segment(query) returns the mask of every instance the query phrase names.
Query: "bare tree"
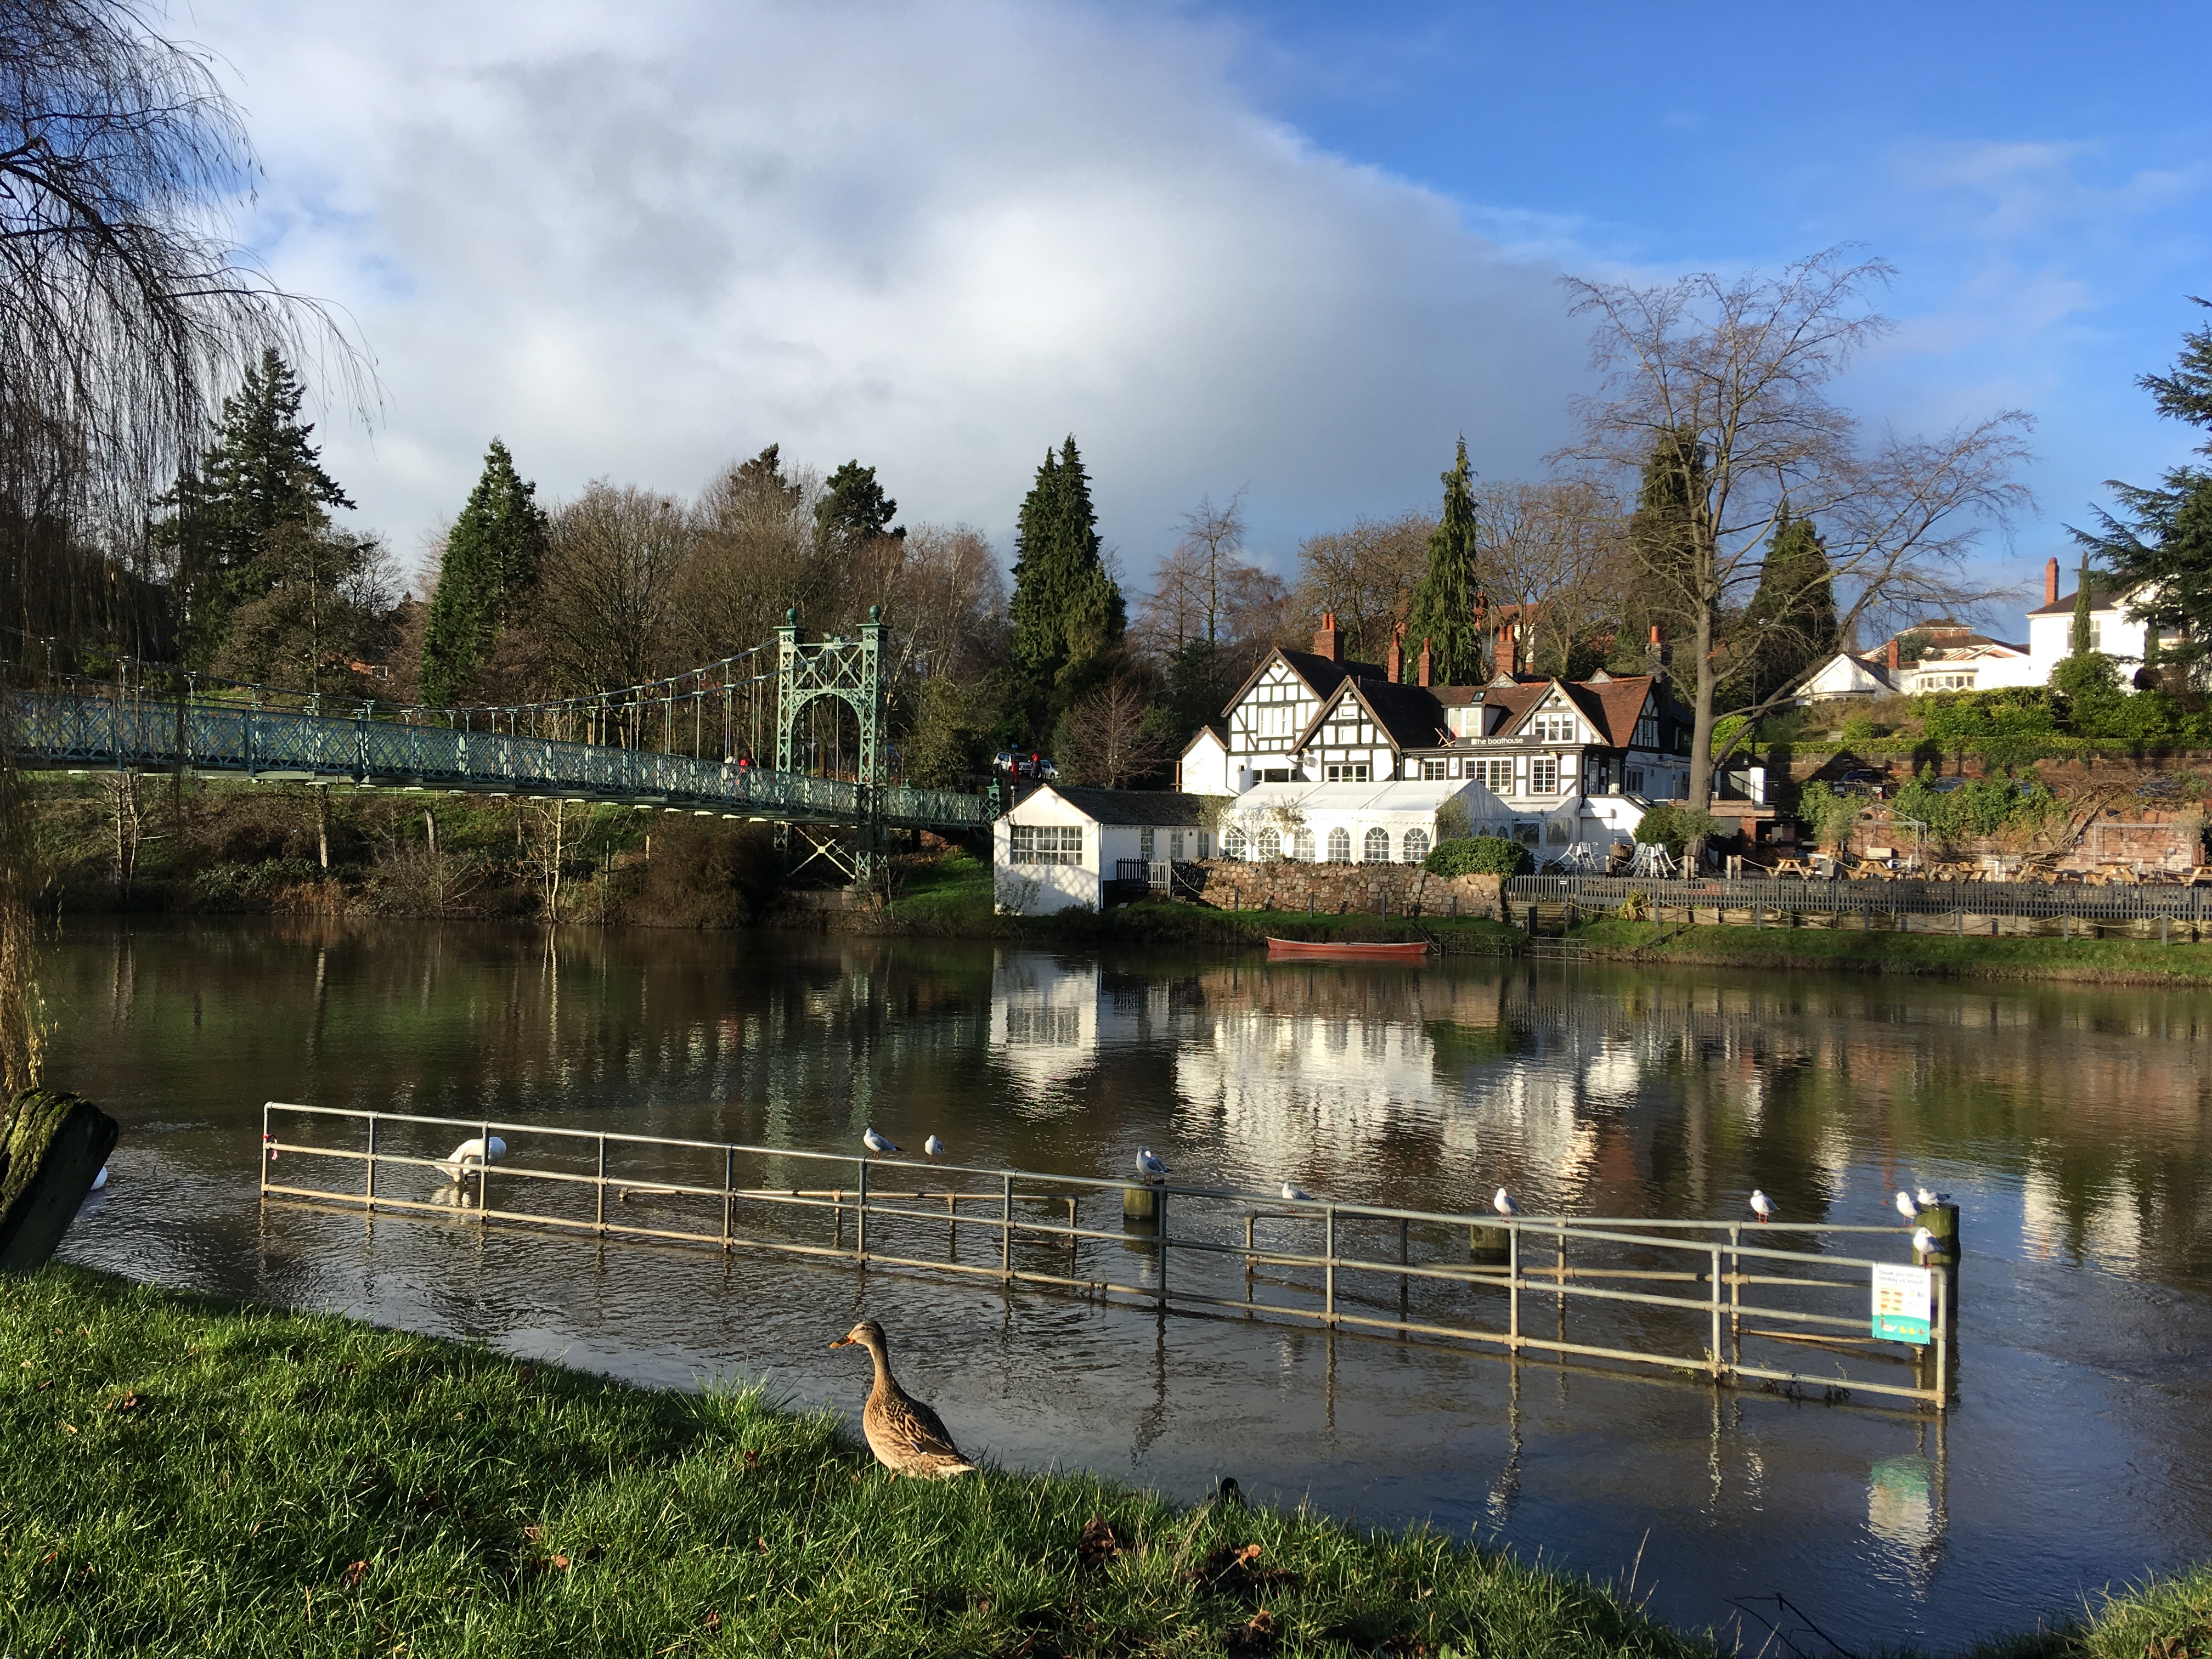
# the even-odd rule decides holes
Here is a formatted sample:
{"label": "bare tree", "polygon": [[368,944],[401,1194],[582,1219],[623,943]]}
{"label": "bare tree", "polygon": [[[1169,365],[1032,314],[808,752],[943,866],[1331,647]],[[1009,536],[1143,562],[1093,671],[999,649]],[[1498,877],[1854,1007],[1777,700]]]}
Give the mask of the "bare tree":
{"label": "bare tree", "polygon": [[[1592,361],[1601,379],[1599,393],[1577,401],[1585,434],[1563,455],[1626,475],[1663,463],[1683,506],[1680,556],[1644,568],[1684,624],[1674,661],[1694,710],[1688,804],[1700,812],[1710,806],[1716,689],[1727,672],[1732,618],[1741,615],[1762,571],[1762,552],[1784,511],[1817,521],[1825,537],[1842,636],[1863,616],[1907,605],[1971,599],[1960,566],[1986,525],[2003,523],[2028,497],[2011,472],[2024,458],[2028,416],[2012,410],[1962,424],[1932,441],[1884,434],[1865,443],[1852,416],[1829,401],[1826,386],[1859,349],[1888,327],[1867,299],[1892,273],[1881,260],[1853,261],[1839,248],[1799,261],[1773,278],[1694,275],[1649,289],[1565,279],[1577,312],[1595,317]],[[1745,713],[1759,713],[1786,694],[1779,692]]]}
{"label": "bare tree", "polygon": [[536,604],[535,629],[542,635],[551,673],[562,690],[576,693],[635,685],[691,665],[674,649],[682,580],[697,540],[695,520],[683,503],[669,496],[595,480],[581,497],[555,514]]}
{"label": "bare tree", "polygon": [[1164,746],[1144,729],[1148,704],[1142,687],[1128,676],[1120,676],[1079,699],[1065,717],[1066,744],[1058,762],[1070,782],[1114,788],[1158,769],[1164,758]]}
{"label": "bare tree", "polygon": [[1336,616],[1348,654],[1362,660],[1382,661],[1399,624],[1409,612],[1413,593],[1426,567],[1429,536],[1435,527],[1434,518],[1416,511],[1387,520],[1360,520],[1346,530],[1315,535],[1301,544],[1298,553],[1300,572],[1292,602],[1297,613],[1310,619],[1331,611]]}
{"label": "bare tree", "polygon": [[1515,671],[1542,661],[1559,672],[1569,672],[1577,642],[1615,608],[1624,546],[1620,511],[1611,494],[1589,479],[1570,477],[1534,483],[1510,482],[1481,486],[1477,491],[1478,514],[1483,528],[1482,580],[1492,605],[1513,607],[1513,661],[1500,660],[1499,668]]}

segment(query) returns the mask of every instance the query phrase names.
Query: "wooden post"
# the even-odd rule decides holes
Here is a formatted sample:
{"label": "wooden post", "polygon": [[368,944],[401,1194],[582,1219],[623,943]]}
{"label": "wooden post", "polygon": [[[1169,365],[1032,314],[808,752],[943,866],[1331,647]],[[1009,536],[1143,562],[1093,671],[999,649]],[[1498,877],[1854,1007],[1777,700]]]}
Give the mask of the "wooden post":
{"label": "wooden post", "polygon": [[1471,1262],[1480,1265],[1504,1265],[1512,1258],[1511,1235],[1504,1225],[1477,1224],[1469,1226],[1469,1258]]}
{"label": "wooden post", "polygon": [[1154,1224],[1157,1219],[1158,1210],[1154,1189],[1149,1186],[1125,1187],[1123,1193],[1123,1211],[1125,1225],[1131,1222]]}
{"label": "wooden post", "polygon": [[0,1184],[0,1270],[27,1273],[45,1264],[58,1244],[119,1136],[119,1125],[94,1103],[67,1091],[35,1088],[18,1093],[0,1116],[0,1149],[5,1150],[4,1182]]}

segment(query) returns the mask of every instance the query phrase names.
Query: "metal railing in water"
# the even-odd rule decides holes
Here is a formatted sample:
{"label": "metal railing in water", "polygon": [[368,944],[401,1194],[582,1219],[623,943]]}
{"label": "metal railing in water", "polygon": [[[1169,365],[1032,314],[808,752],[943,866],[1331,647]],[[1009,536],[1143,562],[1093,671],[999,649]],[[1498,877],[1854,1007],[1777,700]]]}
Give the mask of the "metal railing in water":
{"label": "metal railing in water", "polygon": [[[1504,1218],[1316,1200],[1297,1202],[1233,1190],[743,1145],[271,1102],[263,1110],[262,1196],[688,1244],[826,1258],[1133,1300],[1162,1310],[1230,1312],[1382,1335],[1469,1342],[1530,1354],[1662,1369],[1717,1383],[1838,1401],[1864,1395],[1945,1409],[1955,1381],[1955,1294],[1947,1270],[1933,1271],[1929,1346],[1913,1349],[1869,1335],[1872,1272],[1902,1261],[1762,1243],[1783,1237],[1909,1243],[1898,1226],[1571,1217]],[[452,1135],[507,1143],[490,1166],[462,1164],[441,1145]],[[320,1184],[282,1168],[286,1158],[359,1172],[343,1184]],[[1826,1373],[1779,1361],[1810,1349],[1830,1358]],[[1112,1203],[1115,1225],[1088,1224],[1084,1208]],[[1910,1367],[1911,1381],[1868,1374],[1883,1364]],[[1110,1257],[1133,1255],[1140,1270],[1117,1278]],[[1124,1219],[1130,1192],[1148,1218]]]}

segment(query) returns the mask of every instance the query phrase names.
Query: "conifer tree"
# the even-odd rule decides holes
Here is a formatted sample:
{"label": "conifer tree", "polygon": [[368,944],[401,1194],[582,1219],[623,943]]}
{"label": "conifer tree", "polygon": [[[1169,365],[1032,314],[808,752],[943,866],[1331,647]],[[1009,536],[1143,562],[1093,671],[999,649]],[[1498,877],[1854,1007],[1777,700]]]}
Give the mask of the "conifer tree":
{"label": "conifer tree", "polygon": [[1480,529],[1473,492],[1473,474],[1463,435],[1458,441],[1455,466],[1440,476],[1444,487],[1439,521],[1429,538],[1428,562],[1411,599],[1407,630],[1408,639],[1425,641],[1431,653],[1432,679],[1438,684],[1478,684],[1483,677],[1481,639],[1476,619],[1479,580]]}
{"label": "conifer tree", "polygon": [[1788,686],[1833,649],[1838,629],[1832,571],[1824,544],[1810,520],[1793,519],[1784,503],[1762,563],[1759,584],[1736,632],[1740,664],[1717,697],[1717,704],[1753,707]]}
{"label": "conifer tree", "polygon": [[[1689,519],[1693,503],[1704,495],[1704,454],[1694,434],[1686,430],[1662,437],[1644,465],[1637,506],[1627,526],[1632,570],[1607,668],[1616,673],[1637,674],[1662,672],[1668,640],[1685,629],[1695,553]],[[1656,653],[1650,643],[1653,628],[1660,629],[1661,644]]]}
{"label": "conifer tree", "polygon": [[1030,741],[1052,730],[1060,714],[1099,676],[1126,630],[1126,602],[1104,566],[1087,477],[1072,434],[1057,455],[1048,450],[1018,514],[1012,615],[1013,629],[1013,679],[1006,712],[1011,723]]}
{"label": "conifer tree", "polygon": [[520,478],[504,442],[495,437],[487,452],[482,475],[447,537],[438,581],[430,603],[420,663],[420,695],[425,702],[442,705],[456,701],[489,651],[500,630],[516,621],[518,611],[538,581],[547,536],[547,516],[535,501],[535,484]]}
{"label": "conifer tree", "polygon": [[168,501],[177,514],[162,529],[162,538],[176,548],[184,599],[186,660],[205,664],[219,651],[238,606],[270,592],[281,578],[283,560],[264,557],[273,532],[322,526],[331,508],[355,505],[319,465],[319,450],[307,441],[314,427],[299,419],[304,389],[272,346],[246,371],[240,392],[224,399],[216,441],[204,454],[196,474],[181,480]]}
{"label": "conifer tree", "polygon": [[2081,564],[2074,611],[2069,633],[2070,655],[2085,656],[2092,652],[2094,641],[2092,617],[2091,571],[2086,551]]}
{"label": "conifer tree", "polygon": [[891,525],[898,507],[877,482],[875,468],[862,466],[855,458],[836,469],[825,483],[824,492],[815,508],[817,542],[823,552],[850,552],[884,535],[902,538],[906,532]]}

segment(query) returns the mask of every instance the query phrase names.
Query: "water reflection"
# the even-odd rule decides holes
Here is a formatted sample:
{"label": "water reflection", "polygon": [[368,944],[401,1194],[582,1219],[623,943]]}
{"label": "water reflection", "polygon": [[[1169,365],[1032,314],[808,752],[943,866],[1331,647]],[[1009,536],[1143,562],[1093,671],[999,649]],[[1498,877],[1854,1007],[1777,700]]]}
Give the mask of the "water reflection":
{"label": "water reflection", "polygon": [[[1225,1468],[1255,1491],[1382,1520],[1425,1516],[1606,1576],[1637,1568],[1661,1613],[1702,1626],[1778,1587],[1845,1643],[1953,1642],[2202,1552],[2212,1533],[2212,1125],[2205,1098],[2210,1004],[2202,994],[1936,986],[1454,962],[1425,969],[1059,954],[939,942],[254,924],[84,930],[55,959],[56,1078],[108,1103],[126,1126],[113,1187],[86,1208],[70,1253],[161,1280],[358,1310],[678,1386],[715,1370],[770,1369],[796,1398],[852,1406],[850,1378],[820,1366],[818,1330],[888,1307],[914,1331],[914,1382],[1007,1462],[1088,1465],[1195,1498]],[[1794,1218],[1887,1223],[1891,1192],[1924,1181],[1966,1205],[1963,1395],[1954,1418],[1936,1426],[1428,1347],[885,1279],[884,1274],[482,1232],[459,1217],[376,1224],[286,1213],[263,1229],[251,1198],[259,1101],[270,1097],[840,1151],[871,1121],[909,1145],[934,1129],[964,1162],[1111,1175],[1145,1139],[1188,1176],[1266,1190],[1281,1180],[1385,1204],[1474,1210],[1502,1181],[1539,1211],[1735,1217],[1755,1184]]]}

